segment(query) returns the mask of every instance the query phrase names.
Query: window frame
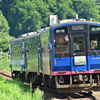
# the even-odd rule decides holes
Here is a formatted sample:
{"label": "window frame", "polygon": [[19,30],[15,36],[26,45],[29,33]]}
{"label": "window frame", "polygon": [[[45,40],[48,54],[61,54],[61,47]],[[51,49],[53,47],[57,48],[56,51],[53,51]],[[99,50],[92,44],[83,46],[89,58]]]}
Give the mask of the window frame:
{"label": "window frame", "polygon": [[[59,36],[59,34],[63,34],[68,35],[69,40],[68,45],[68,49],[69,53],[63,53],[65,52],[61,53],[57,53],[59,54],[55,53],[55,46],[53,44],[54,47],[54,57],[56,58],[58,58],[62,57],[60,58],[67,57],[69,57],[71,52],[70,51],[70,39],[69,32],[69,28],[66,24],[66,26],[58,27],[53,30],[53,42],[54,44],[54,35],[55,33],[56,35],[55,30],[58,29],[65,27],[66,29],[65,33],[57,33]],[[63,57],[62,56],[62,54],[64,54]]]}

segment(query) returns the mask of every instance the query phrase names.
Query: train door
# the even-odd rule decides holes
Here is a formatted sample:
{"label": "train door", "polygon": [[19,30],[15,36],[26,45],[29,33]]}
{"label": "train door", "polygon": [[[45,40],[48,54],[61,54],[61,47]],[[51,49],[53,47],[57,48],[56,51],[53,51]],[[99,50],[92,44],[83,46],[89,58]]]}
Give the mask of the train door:
{"label": "train door", "polygon": [[83,35],[72,35],[72,43],[71,50],[72,54],[71,61],[71,70],[77,72],[83,72],[84,70],[84,72],[88,69],[87,64],[87,60],[86,53],[87,55],[86,44],[87,44],[86,41],[86,37],[83,33]]}

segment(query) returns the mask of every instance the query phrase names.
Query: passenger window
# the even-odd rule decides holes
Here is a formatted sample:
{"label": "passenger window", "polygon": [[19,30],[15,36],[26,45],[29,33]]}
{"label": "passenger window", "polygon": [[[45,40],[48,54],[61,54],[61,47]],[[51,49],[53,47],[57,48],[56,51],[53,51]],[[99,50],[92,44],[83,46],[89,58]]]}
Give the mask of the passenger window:
{"label": "passenger window", "polygon": [[100,34],[97,35],[96,33],[95,35],[93,34],[91,35],[90,36],[90,50],[100,50]]}
{"label": "passenger window", "polygon": [[91,25],[89,29],[90,29],[90,50],[100,50],[100,26],[97,26],[93,25],[95,26]]}

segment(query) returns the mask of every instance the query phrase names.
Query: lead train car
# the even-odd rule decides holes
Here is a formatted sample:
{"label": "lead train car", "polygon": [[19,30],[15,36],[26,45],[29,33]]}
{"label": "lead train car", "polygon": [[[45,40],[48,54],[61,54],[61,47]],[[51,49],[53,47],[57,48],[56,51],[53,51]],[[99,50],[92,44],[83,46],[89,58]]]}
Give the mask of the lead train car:
{"label": "lead train car", "polygon": [[30,78],[33,83],[33,87],[39,85],[43,83],[46,87],[54,89],[58,90],[56,91],[61,91],[65,93],[70,92],[79,92],[83,90],[89,91],[94,90],[100,90],[100,23],[83,21],[74,21],[72,22],[68,22],[52,26],[48,29],[44,29],[42,32],[32,35],[16,39],[10,41],[10,65],[12,72],[12,76],[14,77],[18,77],[16,76],[21,75],[21,77],[25,77],[25,79],[30,80]]}

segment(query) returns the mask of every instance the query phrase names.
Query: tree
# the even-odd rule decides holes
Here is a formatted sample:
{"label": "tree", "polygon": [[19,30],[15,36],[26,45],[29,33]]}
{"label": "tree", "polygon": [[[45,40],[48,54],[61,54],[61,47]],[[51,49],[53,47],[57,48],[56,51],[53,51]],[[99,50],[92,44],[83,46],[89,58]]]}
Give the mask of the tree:
{"label": "tree", "polygon": [[100,6],[100,0],[96,0],[96,5],[99,6]]}
{"label": "tree", "polygon": [[100,0],[91,0],[95,5],[100,6]]}
{"label": "tree", "polygon": [[56,12],[58,15],[59,19],[64,19],[71,18],[69,19],[73,18],[76,13],[75,12],[72,8],[72,4],[73,4],[71,0],[60,0],[62,1],[58,0],[57,1],[58,11]]}
{"label": "tree", "polygon": [[9,36],[9,28],[10,30],[8,23],[6,19],[3,15],[1,9],[0,12],[0,50],[5,51],[7,51],[9,47],[9,41],[13,38]]}
{"label": "tree", "polygon": [[[35,30],[40,29],[41,25],[41,15],[37,12],[35,8],[36,8],[35,4],[32,4],[31,0],[19,0],[15,1],[15,0],[12,2],[9,1],[8,4],[10,3],[10,7],[8,9],[8,14],[7,12],[6,14],[7,10],[6,8],[5,15],[6,16],[9,23],[10,29],[11,27],[10,31],[10,35],[13,36],[17,37],[24,33],[30,32],[33,31],[37,31]],[[3,6],[4,8],[4,5]]]}
{"label": "tree", "polygon": [[99,11],[97,7],[94,5],[96,4],[94,4],[89,0],[72,0],[73,2],[73,9],[77,12],[75,13],[79,14],[79,17],[82,18],[88,19],[88,21],[91,17],[95,20],[98,21],[99,17],[100,19],[99,15]]}
{"label": "tree", "polygon": [[[32,3],[36,5],[36,11],[38,11],[42,18],[41,22],[43,22],[43,23],[41,27],[46,27],[49,26],[49,17],[51,14],[53,14],[52,12],[50,12],[49,5],[47,4],[48,3],[48,0],[43,0],[43,1],[42,0],[32,0]],[[44,1],[44,2],[43,2]]]}

